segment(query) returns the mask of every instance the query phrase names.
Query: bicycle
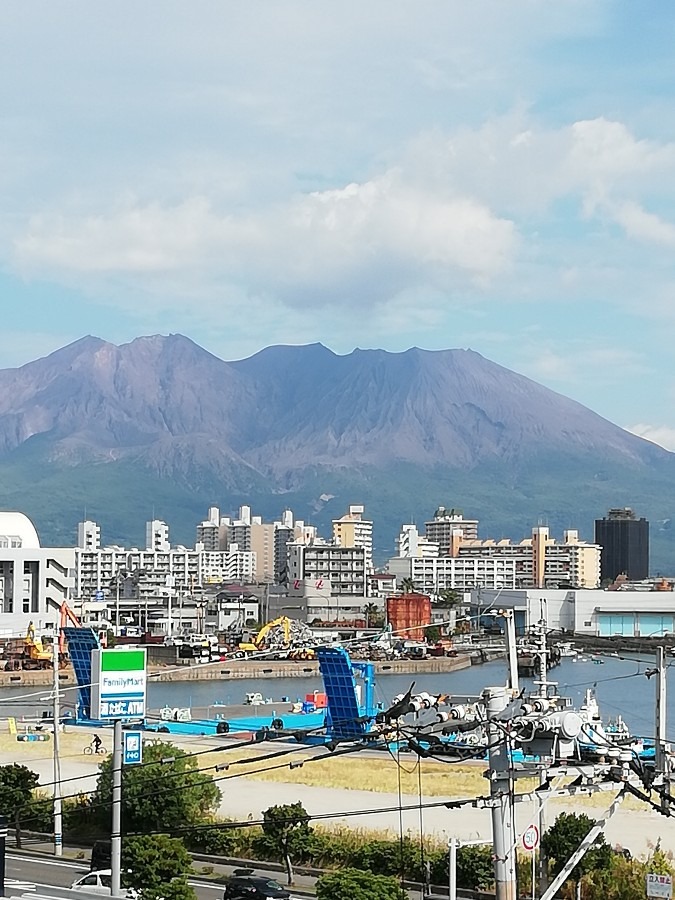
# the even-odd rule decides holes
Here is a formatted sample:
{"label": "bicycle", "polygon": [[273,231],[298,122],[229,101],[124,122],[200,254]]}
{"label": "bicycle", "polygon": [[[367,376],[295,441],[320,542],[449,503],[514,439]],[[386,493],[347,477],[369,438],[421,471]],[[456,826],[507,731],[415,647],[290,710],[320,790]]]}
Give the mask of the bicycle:
{"label": "bicycle", "polygon": [[102,744],[95,751],[93,744],[87,744],[83,749],[83,755],[92,755],[94,754],[99,755],[106,755],[108,751]]}

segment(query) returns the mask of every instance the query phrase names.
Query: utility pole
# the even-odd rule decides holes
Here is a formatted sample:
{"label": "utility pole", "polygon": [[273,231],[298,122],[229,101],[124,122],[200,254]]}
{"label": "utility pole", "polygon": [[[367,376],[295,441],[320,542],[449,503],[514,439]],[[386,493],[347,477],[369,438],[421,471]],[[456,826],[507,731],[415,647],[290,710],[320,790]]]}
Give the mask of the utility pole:
{"label": "utility pole", "polygon": [[505,622],[505,633],[507,648],[507,654],[509,674],[509,682],[508,687],[513,691],[514,695],[518,695],[520,691],[517,660],[517,645],[516,638],[515,619],[513,611],[509,610],[504,610],[500,613]]}
{"label": "utility pole", "polygon": [[112,817],[111,840],[111,895],[118,898],[121,893],[121,840],[122,778],[122,759],[123,747],[122,724],[121,720],[115,720],[114,724],[113,739],[112,778]]}
{"label": "utility pole", "polygon": [[459,841],[456,837],[452,836],[449,841],[449,900],[457,900],[457,874],[456,870],[457,862],[457,852]]}
{"label": "utility pole", "polygon": [[8,831],[7,818],[4,816],[0,816],[0,897],[5,897],[5,885],[6,863],[6,842]]}
{"label": "utility pole", "polygon": [[512,804],[512,783],[509,741],[505,739],[503,730],[495,721],[510,701],[506,687],[493,687],[485,689],[483,694],[488,718],[488,750],[493,840],[493,848],[496,900],[517,900],[516,846]]}
{"label": "utility pole", "polygon": [[655,775],[662,780],[664,791],[661,796],[661,809],[664,815],[670,815],[670,805],[666,795],[670,792],[669,761],[666,749],[666,703],[667,671],[665,663],[665,648],[661,645],[657,648],[656,693],[656,731],[655,754]]}
{"label": "utility pole", "polygon": [[52,645],[53,649],[52,657],[53,669],[53,723],[54,727],[53,738],[53,803],[54,825],[54,856],[62,857],[63,845],[61,786],[60,749],[60,691],[59,668],[58,633],[57,631]]}

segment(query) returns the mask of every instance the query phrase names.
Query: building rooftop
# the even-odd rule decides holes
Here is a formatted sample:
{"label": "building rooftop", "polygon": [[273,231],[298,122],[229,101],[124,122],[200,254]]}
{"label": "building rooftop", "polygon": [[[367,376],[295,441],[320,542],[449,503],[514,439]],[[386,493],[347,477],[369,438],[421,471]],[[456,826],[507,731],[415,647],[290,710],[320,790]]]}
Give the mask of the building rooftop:
{"label": "building rooftop", "polygon": [[0,511],[0,545],[30,549],[39,549],[41,545],[35,526],[25,514],[14,511]]}

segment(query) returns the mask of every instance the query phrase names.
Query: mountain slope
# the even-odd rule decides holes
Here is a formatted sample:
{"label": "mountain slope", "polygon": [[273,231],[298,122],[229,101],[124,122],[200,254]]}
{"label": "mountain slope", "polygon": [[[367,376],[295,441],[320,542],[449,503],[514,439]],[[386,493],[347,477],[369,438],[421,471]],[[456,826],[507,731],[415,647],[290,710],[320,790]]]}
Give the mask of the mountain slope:
{"label": "mountain slope", "polygon": [[278,474],[302,465],[343,463],[380,465],[399,460],[426,466],[442,464],[468,469],[486,460],[516,461],[538,453],[557,452],[564,446],[566,455],[594,455],[644,465],[671,456],[665,450],[630,434],[582,406],[469,350],[426,351],[415,348],[400,354],[357,350],[342,358],[316,345],[311,348],[269,348],[249,359],[229,365],[255,380],[261,399],[261,428],[257,442],[238,448],[260,466],[271,465]]}
{"label": "mountain slope", "polygon": [[653,533],[664,555],[672,549],[670,499],[675,493],[675,455],[621,429],[577,403],[467,350],[426,351],[415,348],[399,354],[360,349],[341,357],[320,344],[298,347],[272,346],[245,360],[223,362],[181,335],[142,337],[119,347],[90,336],[18,369],[0,370],[0,489],[5,507],[12,505],[35,516],[45,541],[71,541],[84,508],[104,526],[104,540],[140,542],[144,520],[155,514],[171,522],[175,540],[190,542],[207,505],[216,504],[229,512],[242,502],[251,502],[260,514],[276,517],[287,504],[301,517],[322,523],[343,512],[348,502],[365,501],[382,530],[381,554],[393,552],[393,535],[402,521],[427,518],[438,503],[460,507],[482,519],[481,533],[521,538],[540,518],[557,528],[578,526],[591,538],[591,520],[612,505],[632,505],[656,522]]}

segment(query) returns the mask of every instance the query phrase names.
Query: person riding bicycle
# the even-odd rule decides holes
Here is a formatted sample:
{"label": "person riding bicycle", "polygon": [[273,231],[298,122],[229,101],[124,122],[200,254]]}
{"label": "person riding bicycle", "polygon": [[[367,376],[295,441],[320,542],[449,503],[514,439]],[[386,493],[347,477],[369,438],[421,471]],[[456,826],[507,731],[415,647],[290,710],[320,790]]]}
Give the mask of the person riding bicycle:
{"label": "person riding bicycle", "polygon": [[103,742],[99,735],[95,734],[92,740],[91,745],[95,753],[99,752]]}

